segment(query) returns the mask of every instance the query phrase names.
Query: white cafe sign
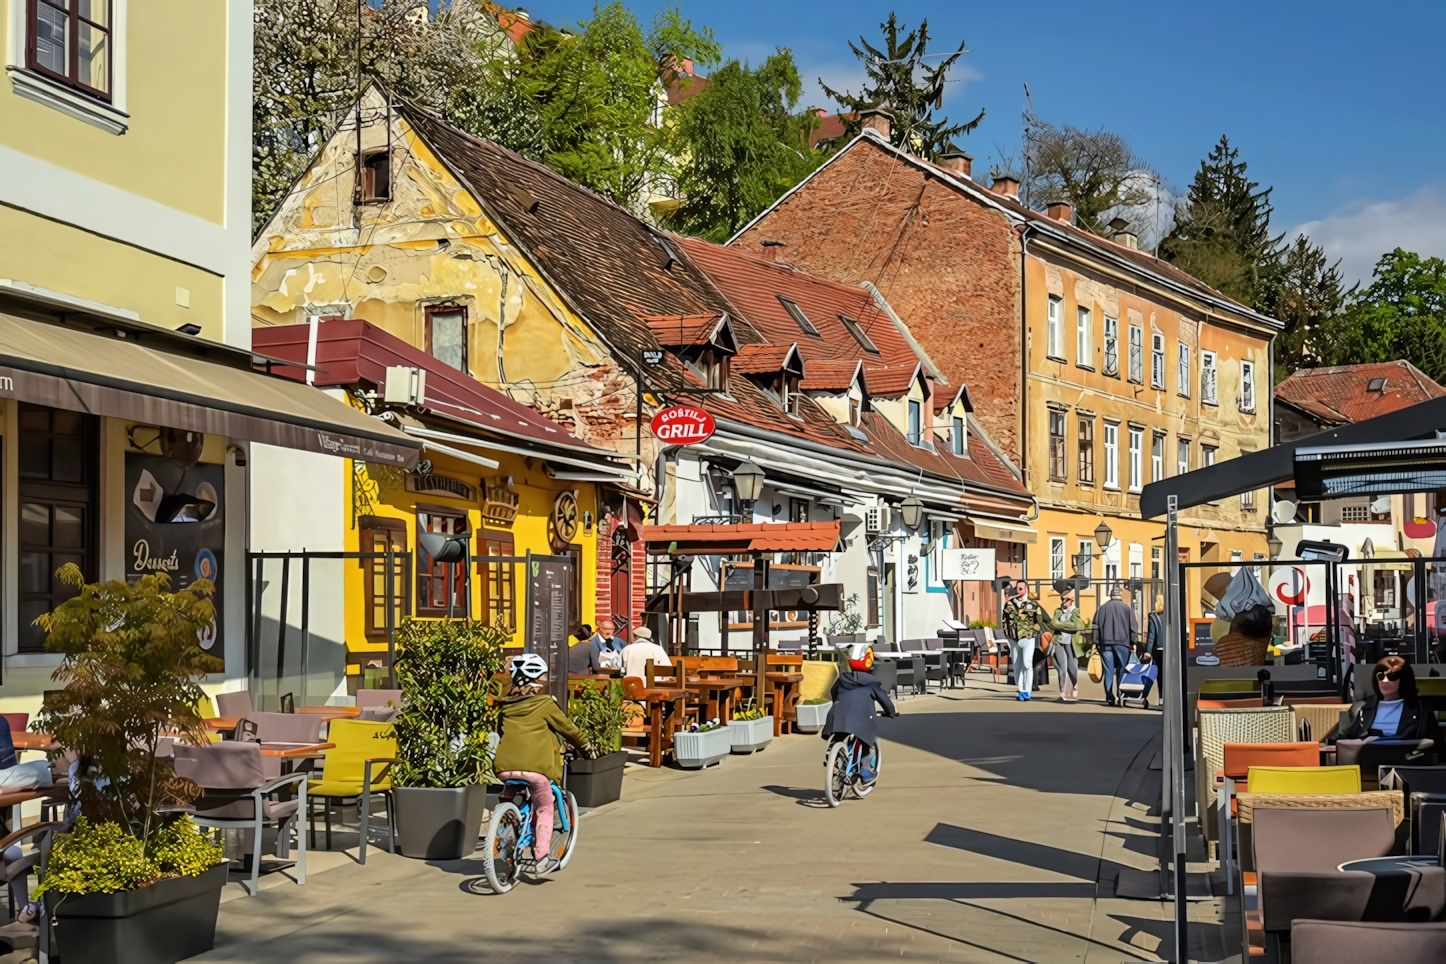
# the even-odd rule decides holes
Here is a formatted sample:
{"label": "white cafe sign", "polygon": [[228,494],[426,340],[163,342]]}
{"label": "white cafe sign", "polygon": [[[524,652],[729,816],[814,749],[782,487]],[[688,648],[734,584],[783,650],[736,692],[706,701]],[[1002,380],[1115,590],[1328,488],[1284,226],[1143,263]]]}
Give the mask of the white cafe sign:
{"label": "white cafe sign", "polygon": [[947,548],[940,551],[940,579],[947,581],[974,580],[992,581],[996,575],[996,550],[992,548]]}

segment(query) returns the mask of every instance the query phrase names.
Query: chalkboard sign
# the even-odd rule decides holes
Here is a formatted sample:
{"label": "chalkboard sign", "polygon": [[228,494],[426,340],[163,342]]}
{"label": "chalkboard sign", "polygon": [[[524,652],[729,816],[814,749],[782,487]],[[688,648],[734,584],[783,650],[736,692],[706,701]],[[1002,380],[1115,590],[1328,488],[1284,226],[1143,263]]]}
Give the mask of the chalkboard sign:
{"label": "chalkboard sign", "polygon": [[1214,620],[1210,619],[1192,619],[1191,624],[1191,638],[1190,642],[1191,648],[1199,649],[1203,648],[1213,650],[1214,644],[1211,634],[1211,626]]}

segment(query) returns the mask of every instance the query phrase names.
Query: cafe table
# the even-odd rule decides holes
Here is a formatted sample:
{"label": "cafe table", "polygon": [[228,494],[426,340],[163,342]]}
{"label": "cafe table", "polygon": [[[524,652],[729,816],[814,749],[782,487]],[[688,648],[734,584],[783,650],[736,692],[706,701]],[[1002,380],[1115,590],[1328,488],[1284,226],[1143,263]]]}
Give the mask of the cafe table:
{"label": "cafe table", "polygon": [[360,717],[362,711],[358,706],[336,705],[321,705],[319,706],[301,706],[295,708],[295,713],[299,715],[320,716],[325,723],[335,719],[356,719]]}
{"label": "cafe table", "polygon": [[49,751],[60,748],[53,736],[47,733],[40,733],[28,731],[14,731],[11,735],[13,746],[17,751],[28,750]]}
{"label": "cafe table", "polygon": [[212,730],[227,733],[234,731],[239,724],[242,717],[238,715],[220,716],[210,718],[205,720],[206,725]]}
{"label": "cafe table", "polygon": [[717,719],[727,724],[734,701],[743,689],[751,687],[755,684],[754,677],[736,676],[714,677],[689,677],[684,684],[687,689],[697,694],[700,701],[704,703],[706,720]]}
{"label": "cafe table", "polygon": [[1349,861],[1338,866],[1338,871],[1370,873],[1376,878],[1362,919],[1372,921],[1436,920],[1446,907],[1446,869],[1441,866],[1437,855],[1421,856],[1390,856]]}
{"label": "cafe table", "polygon": [[799,688],[804,678],[801,672],[770,671],[765,673],[765,678],[769,686],[769,693],[772,697],[773,713],[773,735],[777,737],[783,734],[785,725],[790,725],[797,720],[796,706],[799,696]]}

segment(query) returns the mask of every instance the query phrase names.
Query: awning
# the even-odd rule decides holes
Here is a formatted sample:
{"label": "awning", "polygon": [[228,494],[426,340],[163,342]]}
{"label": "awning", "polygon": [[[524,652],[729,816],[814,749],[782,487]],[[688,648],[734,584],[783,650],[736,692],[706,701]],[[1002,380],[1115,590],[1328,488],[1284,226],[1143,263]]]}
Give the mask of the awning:
{"label": "awning", "polygon": [[0,314],[0,396],[41,405],[278,446],[409,467],[415,464],[422,444],[323,392],[300,383],[218,363],[157,350],[133,340]]}
{"label": "awning", "polygon": [[692,524],[642,526],[642,538],[649,554],[724,555],[757,552],[833,552],[838,546],[841,528],[839,521],[799,523],[751,523],[724,525]]}
{"label": "awning", "polygon": [[1021,544],[1036,544],[1038,535],[1034,530],[1022,525],[1016,525],[984,519],[971,515],[968,520],[972,525],[978,538]]}

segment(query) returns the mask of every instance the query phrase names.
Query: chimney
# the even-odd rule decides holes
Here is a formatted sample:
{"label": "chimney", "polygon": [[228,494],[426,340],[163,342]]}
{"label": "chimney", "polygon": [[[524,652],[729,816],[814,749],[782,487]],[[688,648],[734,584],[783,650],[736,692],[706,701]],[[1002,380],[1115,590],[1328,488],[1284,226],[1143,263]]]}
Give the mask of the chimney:
{"label": "chimney", "polygon": [[1065,200],[1057,200],[1047,202],[1047,214],[1049,218],[1067,223],[1072,223],[1073,212],[1073,208],[1071,203]]}
{"label": "chimney", "polygon": [[1138,237],[1130,228],[1130,222],[1123,218],[1117,216],[1109,222],[1110,233],[1109,237],[1115,242],[1132,249],[1138,249],[1139,244]]}
{"label": "chimney", "polygon": [[881,107],[875,107],[860,111],[859,118],[862,129],[874,131],[881,135],[884,140],[889,140],[891,133],[891,112]]}
{"label": "chimney", "polygon": [[764,239],[761,243],[763,250],[763,256],[766,260],[774,262],[779,262],[782,251],[786,246],[785,242],[774,239]]}
{"label": "chimney", "polygon": [[942,166],[965,179],[972,179],[972,157],[963,151],[957,150],[951,150],[942,155],[941,161]]}
{"label": "chimney", "polygon": [[1019,192],[1020,182],[1016,177],[1008,174],[1002,174],[994,177],[991,188],[996,193],[1017,201]]}

